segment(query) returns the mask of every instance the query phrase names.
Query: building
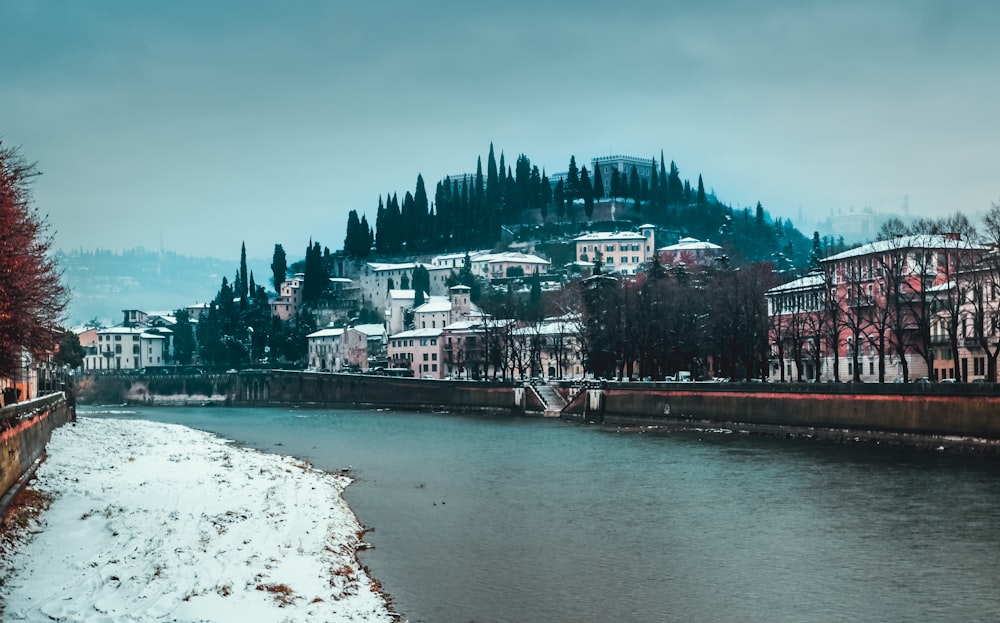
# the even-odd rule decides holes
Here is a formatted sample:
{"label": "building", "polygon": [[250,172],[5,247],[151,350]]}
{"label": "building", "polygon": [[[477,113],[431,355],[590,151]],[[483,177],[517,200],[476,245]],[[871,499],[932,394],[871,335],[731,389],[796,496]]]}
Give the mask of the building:
{"label": "building", "polygon": [[270,303],[272,316],[277,316],[280,320],[285,321],[295,317],[302,303],[303,287],[305,278],[304,273],[297,273],[292,277],[285,280],[280,286],[278,296]]}
{"label": "building", "polygon": [[608,197],[612,196],[611,183],[616,171],[619,176],[623,176],[626,181],[630,178],[632,167],[635,167],[641,184],[645,184],[648,189],[651,185],[651,178],[655,172],[655,160],[619,155],[593,158],[591,162],[591,178],[593,178],[593,172],[600,168],[604,189],[603,196]]}
{"label": "building", "polygon": [[340,353],[342,366],[358,370],[366,371],[373,367],[372,363],[385,355],[386,336],[384,326],[380,324],[363,324],[345,329],[341,339]]}
{"label": "building", "polygon": [[361,303],[375,310],[384,310],[387,305],[390,291],[394,289],[407,289],[412,280],[413,271],[420,263],[413,262],[401,263],[376,263],[370,262],[361,267],[358,281],[361,287],[362,298]]}
{"label": "building", "polygon": [[388,343],[388,358],[389,366],[393,368],[412,368],[415,378],[429,378],[442,379],[445,375],[445,369],[443,363],[442,327],[435,329],[417,329],[406,331],[390,336]]}
{"label": "building", "polygon": [[98,331],[97,353],[87,355],[83,363],[86,371],[112,370],[135,370],[151,366],[161,366],[166,364],[165,351],[166,337],[151,333],[147,329],[139,327],[114,327]]}
{"label": "building", "polygon": [[690,237],[682,237],[676,244],[663,247],[658,250],[661,263],[665,265],[682,264],[689,266],[696,266],[709,264],[722,253],[722,246]]}
{"label": "building", "polygon": [[[771,353],[770,380],[854,380],[864,382],[885,382],[947,375],[967,376],[935,362],[955,353],[942,351],[940,322],[953,320],[956,331],[962,331],[962,308],[970,287],[966,283],[988,248],[962,240],[957,234],[937,235],[924,234],[898,237],[866,244],[821,260],[822,272],[767,291]],[[973,360],[973,371],[981,365]]]}
{"label": "building", "polygon": [[647,224],[640,226],[640,232],[606,232],[585,234],[574,239],[576,247],[576,261],[595,263],[599,258],[606,272],[619,272],[625,274],[634,275],[652,258],[655,251],[655,226]]}
{"label": "building", "polygon": [[471,302],[471,288],[464,285],[457,285],[450,288],[448,297],[432,297],[424,304],[414,309],[414,327],[418,329],[426,329],[443,328],[456,322],[469,319],[479,314],[481,310]]}
{"label": "building", "polygon": [[328,327],[307,335],[308,349],[308,366],[310,370],[335,372],[342,369],[341,342],[345,329]]}

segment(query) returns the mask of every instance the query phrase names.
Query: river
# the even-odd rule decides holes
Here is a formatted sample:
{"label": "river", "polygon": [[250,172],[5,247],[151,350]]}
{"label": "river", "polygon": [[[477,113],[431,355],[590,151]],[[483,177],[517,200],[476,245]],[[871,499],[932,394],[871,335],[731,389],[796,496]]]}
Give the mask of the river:
{"label": "river", "polygon": [[299,456],[328,471],[350,468],[357,479],[345,496],[362,523],[374,529],[366,539],[376,547],[362,557],[410,623],[674,621],[682,622],[1000,621],[1000,458],[993,456],[964,456],[926,450],[745,436],[715,432],[656,435],[614,432],[552,420],[357,410],[239,409],[213,408],[139,408],[126,415],[200,428],[265,451]]}

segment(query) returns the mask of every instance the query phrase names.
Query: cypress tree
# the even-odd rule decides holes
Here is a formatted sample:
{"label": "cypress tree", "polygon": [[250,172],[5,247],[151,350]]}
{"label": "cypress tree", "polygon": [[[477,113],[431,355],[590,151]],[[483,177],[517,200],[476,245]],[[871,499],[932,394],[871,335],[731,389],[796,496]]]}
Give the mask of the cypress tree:
{"label": "cypress tree", "polygon": [[697,196],[697,203],[700,208],[706,206],[707,200],[701,173],[698,177]]}
{"label": "cypress tree", "polygon": [[661,152],[660,165],[658,182],[659,188],[659,202],[661,206],[665,206],[669,204],[669,189],[668,178],[665,169],[665,161],[662,149]]}
{"label": "cypress tree", "polygon": [[679,171],[674,162],[672,160],[670,167],[670,171],[668,179],[668,195],[670,203],[675,204],[680,204],[683,200],[683,192],[684,194],[683,184],[679,176]]}
{"label": "cypress tree", "polygon": [[387,212],[383,202],[382,196],[380,194],[377,211],[375,230],[375,240],[376,254],[385,256],[389,251],[389,225]]}
{"label": "cypress tree", "polygon": [[413,200],[413,208],[416,231],[414,237],[415,247],[418,249],[426,248],[430,242],[430,236],[431,226],[427,193],[422,175],[418,174]]}
{"label": "cypress tree", "polygon": [[605,196],[604,184],[600,165],[596,165],[594,170],[593,181],[593,197],[599,200]]}
{"label": "cypress tree", "polygon": [[564,192],[566,195],[568,203],[572,204],[572,201],[579,197],[579,174],[574,155],[571,155],[568,167]]}
{"label": "cypress tree", "polygon": [[557,217],[559,221],[562,221],[565,214],[565,189],[564,182],[561,178],[557,183],[557,184],[553,194],[553,201]]}
{"label": "cypress tree", "polygon": [[633,200],[635,209],[639,209],[640,205],[640,184],[636,165],[632,165],[629,175],[629,194]]}
{"label": "cypress tree", "polygon": [[280,289],[287,276],[287,263],[286,254],[281,244],[275,244],[271,266],[273,283],[276,292],[280,293]]}
{"label": "cypress tree", "polygon": [[586,217],[588,220],[592,219],[594,208],[594,202],[593,198],[594,192],[588,174],[587,168],[585,166],[581,168],[580,181],[580,186],[582,198],[584,202],[584,209]]}
{"label": "cypress tree", "polygon": [[622,191],[621,176],[617,168],[612,169],[612,175],[610,187],[611,187],[611,196],[614,200],[622,196]]}
{"label": "cypress tree", "polygon": [[374,239],[373,234],[367,220],[366,215],[362,215],[357,237],[358,241],[355,249],[356,257],[363,259],[369,256]]}
{"label": "cypress tree", "polygon": [[652,162],[650,180],[649,196],[650,204],[655,208],[660,206],[660,196],[656,160],[654,155]]}
{"label": "cypress tree", "polygon": [[539,204],[542,222],[546,221],[549,206],[551,202],[552,190],[550,182],[543,170],[539,188]]}
{"label": "cypress tree", "polygon": [[241,246],[241,254],[239,274],[240,280],[238,288],[241,310],[246,310],[247,306],[249,289],[245,242],[243,242]]}

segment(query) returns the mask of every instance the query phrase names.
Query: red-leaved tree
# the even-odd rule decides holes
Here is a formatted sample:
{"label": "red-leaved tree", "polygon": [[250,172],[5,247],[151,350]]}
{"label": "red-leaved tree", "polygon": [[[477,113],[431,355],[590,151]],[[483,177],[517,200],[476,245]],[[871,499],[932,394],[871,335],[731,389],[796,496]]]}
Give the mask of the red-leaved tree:
{"label": "red-leaved tree", "polygon": [[33,163],[26,162],[16,149],[7,147],[0,141],[0,376],[12,376],[19,368],[23,350],[36,355],[53,350],[60,336],[59,326],[67,303],[67,293],[61,281],[61,274],[49,253],[52,241],[46,219],[32,206],[29,185],[37,171]]}

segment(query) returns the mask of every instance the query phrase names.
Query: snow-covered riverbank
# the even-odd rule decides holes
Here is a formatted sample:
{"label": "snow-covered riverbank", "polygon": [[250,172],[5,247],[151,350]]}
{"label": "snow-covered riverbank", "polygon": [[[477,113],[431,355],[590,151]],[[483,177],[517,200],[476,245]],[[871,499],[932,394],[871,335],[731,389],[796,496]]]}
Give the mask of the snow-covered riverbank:
{"label": "snow-covered riverbank", "polygon": [[6,580],[0,591],[3,621],[233,621],[393,621],[384,599],[354,557],[364,532],[341,496],[348,477],[323,473],[298,460],[244,449],[205,433],[183,427],[137,420],[83,418],[55,431],[33,488],[54,498],[50,508],[41,514],[39,530],[4,560]]}

